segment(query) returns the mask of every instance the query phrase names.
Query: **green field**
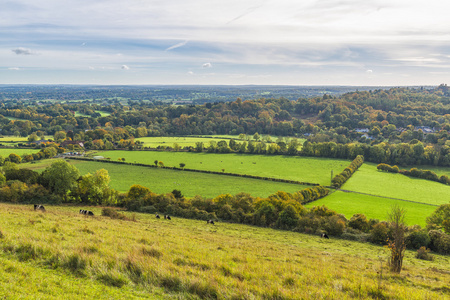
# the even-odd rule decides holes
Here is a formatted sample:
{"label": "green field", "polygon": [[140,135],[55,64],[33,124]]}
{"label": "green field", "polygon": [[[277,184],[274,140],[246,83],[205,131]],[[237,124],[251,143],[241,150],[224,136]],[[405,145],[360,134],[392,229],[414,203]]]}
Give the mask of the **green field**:
{"label": "green field", "polygon": [[449,202],[450,186],[442,184],[437,182],[408,177],[401,174],[383,172],[376,170],[376,164],[370,163],[364,163],[358,170],[341,188],[347,190],[365,193],[380,196],[389,197],[424,203],[437,205],[444,204]]}
{"label": "green field", "polygon": [[349,220],[354,214],[363,213],[369,219],[387,220],[388,218],[387,214],[393,205],[397,205],[407,210],[406,211],[405,221],[409,225],[414,225],[416,224],[425,227],[426,223],[426,218],[436,210],[437,206],[428,205],[391,199],[353,193],[348,193],[340,191],[336,191],[326,197],[305,205],[309,208],[316,206],[324,205],[333,210],[344,215]]}
{"label": "green field", "polygon": [[26,149],[8,148],[0,148],[0,156],[5,157],[9,156],[12,153],[14,153],[20,156],[22,156],[26,154],[30,154],[35,153],[40,151],[40,149]]}
{"label": "green field", "polygon": [[[136,221],[123,221],[100,216],[101,207],[89,208],[97,216],[89,217],[78,214],[79,207],[46,206],[46,213],[35,212],[30,205],[0,204],[0,298],[11,299],[199,299],[434,299],[449,298],[450,256],[434,255],[435,261],[416,260],[414,251],[406,251],[401,275],[389,273],[386,264],[388,254],[385,248],[368,244],[336,239],[325,240],[315,236],[235,224],[219,223],[214,226],[201,221],[174,218],[170,221],[157,219],[153,215],[135,214]],[[134,214],[125,213],[130,218]]]}
{"label": "green field", "polygon": [[[101,115],[101,117],[108,116],[112,114],[110,112],[100,111],[95,111]],[[92,116],[88,115],[81,113],[77,111],[75,113],[75,117],[90,117]]]}
{"label": "green field", "polygon": [[[195,147],[197,142],[203,142],[203,146],[206,147],[209,145],[210,141],[218,142],[224,139],[228,143],[230,139],[238,139],[238,136],[228,135],[215,135],[211,136],[193,137],[188,136],[184,137],[145,137],[137,138],[136,141],[142,142],[144,147],[148,147],[155,148],[159,146],[173,147],[173,144],[176,143],[181,147]],[[301,145],[302,145],[305,139],[298,139]],[[276,142],[276,137],[271,137],[272,141]],[[239,143],[243,142],[238,140]]]}
{"label": "green field", "polygon": [[200,195],[204,197],[215,197],[221,194],[229,193],[233,195],[242,192],[250,193],[253,196],[266,197],[278,191],[284,191],[292,193],[307,187],[302,185],[276,182],[230,176],[208,174],[193,172],[134,166],[96,162],[78,161],[70,160],[79,169],[81,174],[92,173],[102,168],[107,169],[111,179],[111,187],[119,191],[124,192],[128,191],[131,186],[135,184],[139,184],[147,187],[152,191],[158,193],[168,193],[175,189],[180,190],[187,197],[192,197],[196,195]]}
{"label": "green field", "polygon": [[185,168],[220,172],[224,169],[230,173],[255,175],[265,177],[280,178],[305,182],[316,183],[323,185],[329,185],[331,177],[331,169],[336,174],[340,172],[348,166],[350,162],[345,160],[292,156],[284,156],[278,155],[274,156],[262,155],[238,154],[231,153],[227,154],[205,153],[151,151],[106,151],[96,153],[96,155],[101,155],[115,161],[119,158],[125,158],[127,162],[134,162],[148,164],[154,164],[155,160],[162,161],[165,166],[174,166],[179,167],[179,163],[186,163]]}

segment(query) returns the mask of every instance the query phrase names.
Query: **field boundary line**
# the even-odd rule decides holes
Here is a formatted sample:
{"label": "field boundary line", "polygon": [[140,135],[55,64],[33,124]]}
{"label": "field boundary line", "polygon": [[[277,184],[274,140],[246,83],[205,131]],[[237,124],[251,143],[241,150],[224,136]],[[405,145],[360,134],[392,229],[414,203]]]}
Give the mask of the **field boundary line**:
{"label": "field boundary line", "polygon": [[309,186],[321,186],[317,183],[304,182],[279,178],[266,177],[256,176],[258,175],[241,174],[225,172],[210,171],[206,170],[192,169],[173,167],[165,166],[157,166],[149,164],[136,163],[115,161],[100,159],[95,159],[83,157],[64,156],[65,159],[81,160],[86,161],[91,161],[103,163],[119,164],[137,166],[147,167],[181,171],[194,172],[219,175],[226,176],[230,176],[262,180],[302,185]]}
{"label": "field boundary line", "polygon": [[391,197],[384,196],[371,194],[369,193],[359,192],[348,190],[341,189],[337,189],[337,191],[341,191],[347,193],[355,193],[359,194],[366,195],[383,198],[407,202],[420,204],[434,206],[440,206],[436,204],[425,203],[416,201],[415,201],[403,199]]}

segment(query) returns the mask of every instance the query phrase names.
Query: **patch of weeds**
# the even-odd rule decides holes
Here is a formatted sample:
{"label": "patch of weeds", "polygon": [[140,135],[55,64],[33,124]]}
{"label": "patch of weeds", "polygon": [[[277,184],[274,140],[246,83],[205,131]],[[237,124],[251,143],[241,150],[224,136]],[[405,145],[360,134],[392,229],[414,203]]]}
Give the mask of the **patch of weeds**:
{"label": "patch of weeds", "polygon": [[83,274],[86,269],[87,265],[87,260],[82,257],[78,254],[73,254],[68,256],[65,260],[62,265],[73,273],[76,274]]}
{"label": "patch of weeds", "polygon": [[205,271],[210,269],[210,266],[204,263],[196,263],[191,261],[187,261],[181,258],[178,258],[174,260],[173,263],[178,266],[188,266],[192,267]]}
{"label": "patch of weeds", "polygon": [[295,279],[291,277],[288,277],[284,279],[283,284],[285,286],[291,287],[295,285]]}
{"label": "patch of weeds", "polygon": [[116,210],[112,208],[103,208],[102,211],[102,216],[106,216],[111,218],[112,219],[116,219],[130,221],[136,221],[136,216],[134,213],[131,217],[131,218],[128,217],[122,213],[120,213]]}
{"label": "patch of weeds", "polygon": [[27,261],[31,259],[35,259],[39,257],[41,257],[48,253],[48,252],[41,248],[31,244],[27,243],[26,244],[18,246],[14,251],[21,262],[22,261]]}
{"label": "patch of weeds", "polygon": [[218,299],[219,297],[219,293],[216,286],[198,281],[194,281],[189,284],[188,291],[189,293],[194,294],[198,296],[202,299]]}
{"label": "patch of weeds", "polygon": [[434,288],[431,290],[438,292],[446,294],[449,294],[450,296],[450,287],[444,286],[438,288]]}
{"label": "patch of weeds", "polygon": [[151,245],[152,243],[145,238],[141,238],[141,239],[137,241],[140,243],[146,245]]}
{"label": "patch of weeds", "polygon": [[435,258],[429,253],[430,251],[430,250],[423,246],[418,249],[416,254],[416,258],[429,261],[431,261]]}
{"label": "patch of weeds", "polygon": [[157,258],[161,257],[163,253],[160,251],[154,248],[150,248],[142,247],[141,252],[144,256],[149,256]]}
{"label": "patch of weeds", "polygon": [[97,280],[98,280],[104,284],[109,286],[116,287],[120,288],[126,284],[127,284],[127,280],[123,275],[119,273],[115,274],[109,273],[102,273],[104,274],[97,275]]}
{"label": "patch of weeds", "polygon": [[85,224],[85,227],[80,231],[90,234],[94,234],[94,231],[90,230]]}
{"label": "patch of weeds", "polygon": [[1,230],[0,231],[0,239],[3,239],[5,236]]}
{"label": "patch of weeds", "polygon": [[131,280],[136,283],[138,283],[142,281],[143,272],[141,267],[137,261],[132,257],[131,258],[130,256],[125,259],[124,264],[126,270],[129,275]]}
{"label": "patch of weeds", "polygon": [[182,287],[182,282],[180,278],[174,276],[168,275],[160,278],[159,283],[160,281],[160,286],[168,290],[178,292],[176,291],[181,291],[183,286]]}
{"label": "patch of weeds", "polygon": [[59,228],[59,224],[56,224],[52,227],[51,232],[56,233],[58,232]]}
{"label": "patch of weeds", "polygon": [[82,249],[83,252],[92,254],[93,253],[98,253],[98,251],[99,251],[97,247],[93,245],[89,245],[91,246],[84,246]]}
{"label": "patch of weeds", "polygon": [[42,223],[42,221],[40,220],[32,220],[30,219],[28,220],[31,225],[34,225],[36,223]]}

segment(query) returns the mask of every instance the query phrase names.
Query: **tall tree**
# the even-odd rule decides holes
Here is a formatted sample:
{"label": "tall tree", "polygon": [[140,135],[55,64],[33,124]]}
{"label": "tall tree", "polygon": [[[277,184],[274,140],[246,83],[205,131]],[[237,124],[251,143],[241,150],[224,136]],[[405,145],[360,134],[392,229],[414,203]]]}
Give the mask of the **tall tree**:
{"label": "tall tree", "polygon": [[394,204],[388,214],[388,218],[392,232],[393,240],[388,242],[389,248],[391,252],[390,263],[391,272],[400,273],[402,269],[403,258],[406,249],[405,240],[405,233],[406,229],[404,217],[405,217],[406,210]]}
{"label": "tall tree", "polygon": [[70,164],[63,160],[58,160],[53,163],[47,168],[46,168],[42,174],[44,180],[52,192],[64,198],[66,201],[70,192],[76,189],[77,185],[77,180],[80,176],[79,170],[74,166]]}

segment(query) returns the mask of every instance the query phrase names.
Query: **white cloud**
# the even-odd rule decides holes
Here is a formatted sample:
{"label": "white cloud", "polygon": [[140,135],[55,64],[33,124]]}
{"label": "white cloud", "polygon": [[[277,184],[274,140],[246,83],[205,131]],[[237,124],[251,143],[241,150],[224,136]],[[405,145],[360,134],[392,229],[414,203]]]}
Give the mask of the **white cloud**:
{"label": "white cloud", "polygon": [[12,48],[12,52],[13,52],[18,55],[31,55],[36,54],[29,49],[20,47],[19,48],[13,49]]}
{"label": "white cloud", "polygon": [[126,65],[122,65],[121,68],[123,70],[129,70],[130,68],[130,67]]}
{"label": "white cloud", "polygon": [[21,69],[17,67],[11,67],[9,68],[8,69],[8,70],[12,70],[17,71]]}
{"label": "white cloud", "polygon": [[212,66],[212,64],[208,62],[209,63],[204,63],[202,66],[202,68],[211,68]]}
{"label": "white cloud", "polygon": [[194,72],[192,71],[188,71],[187,74],[190,75],[194,75]]}
{"label": "white cloud", "polygon": [[373,70],[369,69],[367,70],[366,71],[367,74],[372,74],[373,72]]}

